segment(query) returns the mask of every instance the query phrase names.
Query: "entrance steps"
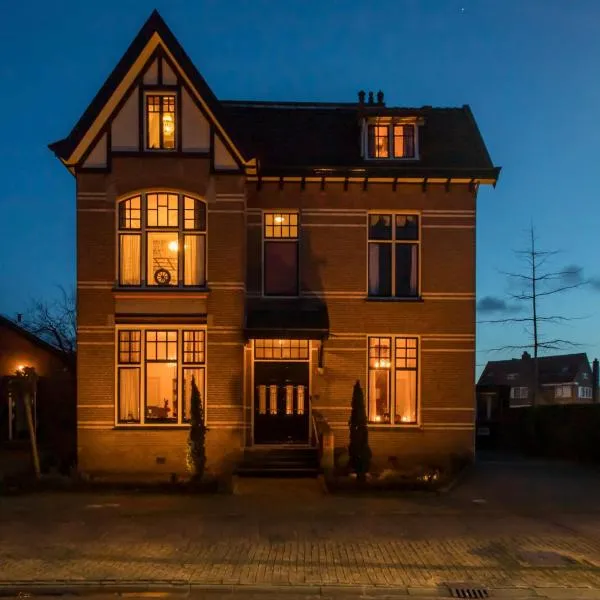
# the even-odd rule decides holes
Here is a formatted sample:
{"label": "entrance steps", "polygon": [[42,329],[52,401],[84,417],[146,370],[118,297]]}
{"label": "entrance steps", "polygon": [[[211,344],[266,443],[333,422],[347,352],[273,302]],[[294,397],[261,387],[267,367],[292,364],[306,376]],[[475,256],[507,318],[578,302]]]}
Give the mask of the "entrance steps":
{"label": "entrance steps", "polygon": [[317,449],[310,447],[275,446],[269,447],[259,447],[245,448],[243,460],[238,467],[237,474],[241,477],[315,477],[319,474],[319,458]]}

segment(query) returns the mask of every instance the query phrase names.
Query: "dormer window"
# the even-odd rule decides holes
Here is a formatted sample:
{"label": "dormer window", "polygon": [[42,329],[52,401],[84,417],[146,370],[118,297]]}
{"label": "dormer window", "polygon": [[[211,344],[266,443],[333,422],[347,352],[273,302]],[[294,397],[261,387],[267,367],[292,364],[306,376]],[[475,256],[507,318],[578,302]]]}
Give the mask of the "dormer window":
{"label": "dormer window", "polygon": [[169,150],[175,149],[176,113],[176,96],[173,94],[146,94],[146,149]]}
{"label": "dormer window", "polygon": [[369,124],[367,130],[367,158],[372,159],[413,159],[417,158],[416,124],[412,123],[402,123],[387,122],[379,123]]}

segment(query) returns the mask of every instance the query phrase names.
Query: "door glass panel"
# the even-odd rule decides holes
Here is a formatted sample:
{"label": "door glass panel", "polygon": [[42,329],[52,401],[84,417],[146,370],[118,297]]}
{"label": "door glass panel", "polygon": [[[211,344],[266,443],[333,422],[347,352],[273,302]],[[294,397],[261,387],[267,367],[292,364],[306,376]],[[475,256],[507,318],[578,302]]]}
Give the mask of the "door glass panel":
{"label": "door glass panel", "polygon": [[286,393],[286,415],[293,415],[293,406],[294,386],[292,385],[286,385],[285,389]]}
{"label": "door glass panel", "polygon": [[297,385],[297,415],[304,415],[305,390],[305,385]]}
{"label": "door glass panel", "polygon": [[278,385],[269,385],[269,414],[273,415],[277,414],[277,397]]}
{"label": "door glass panel", "polygon": [[262,414],[266,414],[267,410],[266,403],[266,386],[264,385],[260,385],[259,387],[258,385],[259,399],[259,413]]}

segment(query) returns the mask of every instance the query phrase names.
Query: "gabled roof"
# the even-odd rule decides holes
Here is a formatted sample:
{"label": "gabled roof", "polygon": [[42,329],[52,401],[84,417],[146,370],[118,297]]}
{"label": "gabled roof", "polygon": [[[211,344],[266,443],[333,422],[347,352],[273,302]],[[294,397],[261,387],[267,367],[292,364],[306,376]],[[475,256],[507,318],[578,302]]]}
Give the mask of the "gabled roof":
{"label": "gabled roof", "polygon": [[29,331],[17,323],[2,315],[0,315],[0,328],[4,327],[13,331],[25,339],[37,346],[55,355],[63,361],[67,358],[64,352],[55,346],[53,345]]}
{"label": "gabled roof", "polygon": [[[91,127],[100,116],[109,99],[117,92],[124,78],[130,71],[144,50],[156,35],[172,56],[212,114],[224,137],[231,138],[230,131],[226,124],[227,116],[220,103],[181,45],[158,12],[154,10],[92,101],[67,137],[48,146],[62,160],[67,163]],[[230,140],[236,150],[237,146],[234,141]]]}
{"label": "gabled roof", "polygon": [[[575,353],[571,354],[538,357],[540,385],[568,383],[574,382],[577,375],[582,368],[590,369],[587,353]],[[477,385],[486,385],[499,386],[503,385],[512,386],[527,382],[531,379],[533,372],[533,358],[526,358],[497,361],[489,361],[481,375]]]}
{"label": "gabled roof", "polygon": [[[155,9],[67,138],[50,145],[51,150],[71,169],[77,165],[114,110],[118,100],[122,98],[133,84],[133,71],[141,69],[159,43],[164,51],[180,69],[184,79],[206,111],[217,131],[239,163],[254,166],[257,158],[261,176],[329,175],[351,177],[416,178],[477,180],[487,183],[495,183],[501,170],[493,165],[469,106],[458,108],[435,108],[427,106],[419,108],[387,107],[383,104],[238,101],[219,101],[162,18]],[[361,155],[361,130],[363,118],[389,116],[409,117],[419,122],[419,160],[365,160]]]}
{"label": "gabled roof", "polygon": [[[257,157],[263,175],[284,173],[288,175],[300,174],[308,168],[317,169],[331,168],[337,170],[364,168],[369,175],[387,176],[391,173],[405,177],[456,177],[497,179],[500,169],[494,167],[469,107],[453,108],[393,108],[385,107],[369,108],[356,104],[325,104],[223,101],[228,121],[237,133],[237,138],[245,152]],[[420,159],[415,161],[364,160],[361,155],[361,118],[375,111],[380,114],[415,117],[423,120],[424,125],[420,128]]]}

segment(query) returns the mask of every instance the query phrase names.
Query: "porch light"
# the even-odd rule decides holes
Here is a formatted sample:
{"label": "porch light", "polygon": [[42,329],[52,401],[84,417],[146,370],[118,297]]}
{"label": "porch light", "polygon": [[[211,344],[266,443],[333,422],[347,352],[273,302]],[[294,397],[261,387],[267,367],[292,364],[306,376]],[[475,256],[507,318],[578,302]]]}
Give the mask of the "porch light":
{"label": "porch light", "polygon": [[176,252],[178,251],[178,242],[176,241],[170,241],[168,245],[169,250]]}
{"label": "porch light", "polygon": [[167,136],[171,136],[174,132],[174,120],[172,115],[168,114],[163,114],[163,133]]}

